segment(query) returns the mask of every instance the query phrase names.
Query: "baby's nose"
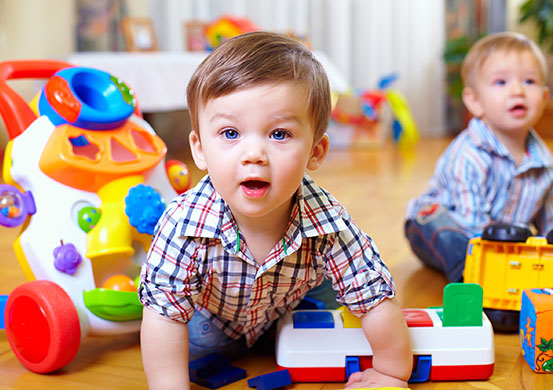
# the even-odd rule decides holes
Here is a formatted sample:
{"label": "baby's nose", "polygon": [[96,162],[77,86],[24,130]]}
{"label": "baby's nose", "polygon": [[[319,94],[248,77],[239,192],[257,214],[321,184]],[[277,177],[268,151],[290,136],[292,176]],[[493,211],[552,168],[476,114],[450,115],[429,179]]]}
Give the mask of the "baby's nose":
{"label": "baby's nose", "polygon": [[521,81],[515,80],[510,85],[510,90],[512,94],[523,94],[524,92],[523,86]]}
{"label": "baby's nose", "polygon": [[267,161],[267,154],[265,145],[263,141],[257,138],[253,138],[244,143],[244,147],[242,157],[242,161],[245,165],[247,163],[260,164],[265,164]]}

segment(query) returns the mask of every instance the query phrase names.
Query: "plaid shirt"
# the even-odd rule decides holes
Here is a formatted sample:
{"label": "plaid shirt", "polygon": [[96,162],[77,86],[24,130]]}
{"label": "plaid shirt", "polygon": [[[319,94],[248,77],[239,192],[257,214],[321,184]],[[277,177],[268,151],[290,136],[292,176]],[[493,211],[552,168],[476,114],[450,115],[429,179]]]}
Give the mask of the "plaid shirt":
{"label": "plaid shirt", "polygon": [[383,263],[373,242],[353,221],[345,209],[327,192],[315,184],[311,177],[305,176],[298,192],[289,223],[282,240],[278,242],[260,266],[254,261],[225,201],[215,191],[210,179],[207,175],[191,190],[174,199],[168,206],[156,227],[150,250],[142,269],[139,295],[143,304],[162,315],[177,321],[188,322],[197,309],[234,340],[244,335],[249,346],[279,317],[296,306],[310,289],[318,285],[327,277],[337,292],[337,300],[359,316],[387,297],[394,297],[395,287],[389,271]]}
{"label": "plaid shirt", "polygon": [[535,226],[540,234],[545,234],[553,228],[553,158],[548,148],[535,131],[531,130],[527,138],[527,152],[522,161],[517,165],[511,154],[484,122],[478,119],[472,119],[467,129],[458,135],[439,158],[434,174],[425,193],[408,204],[406,219],[414,219],[420,211],[431,204],[438,203],[447,208],[469,236],[481,234],[484,227],[491,222],[522,223]]}

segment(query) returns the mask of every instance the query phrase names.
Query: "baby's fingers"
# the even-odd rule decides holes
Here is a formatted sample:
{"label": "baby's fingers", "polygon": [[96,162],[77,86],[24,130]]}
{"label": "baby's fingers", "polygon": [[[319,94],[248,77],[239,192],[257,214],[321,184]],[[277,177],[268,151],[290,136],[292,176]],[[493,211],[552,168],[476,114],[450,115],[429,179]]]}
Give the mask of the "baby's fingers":
{"label": "baby's fingers", "polygon": [[362,371],[358,371],[350,375],[350,376],[345,386],[346,389],[350,387],[347,386],[350,386],[354,384],[355,383],[361,382],[363,378],[363,373]]}

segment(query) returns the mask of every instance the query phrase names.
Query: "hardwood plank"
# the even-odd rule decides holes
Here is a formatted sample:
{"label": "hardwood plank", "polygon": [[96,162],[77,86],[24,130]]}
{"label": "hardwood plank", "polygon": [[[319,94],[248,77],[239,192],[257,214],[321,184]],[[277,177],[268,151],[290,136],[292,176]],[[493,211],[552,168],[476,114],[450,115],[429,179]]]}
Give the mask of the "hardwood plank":
{"label": "hardwood plank", "polygon": [[[383,258],[390,268],[398,286],[398,299],[404,307],[422,307],[442,305],[442,290],[447,281],[440,275],[422,266],[411,252],[403,234],[403,217],[408,200],[422,192],[432,174],[436,159],[448,143],[448,139],[422,140],[411,152],[402,152],[389,142],[381,148],[358,150],[332,150],[322,167],[311,174],[318,182],[344,204],[357,223],[375,240]],[[146,389],[146,382],[142,367],[138,335],[130,335],[100,338],[86,337],[82,343],[76,358],[59,372],[47,375],[37,375],[23,368],[12,353],[4,331],[0,331],[0,389],[101,389]],[[521,356],[518,335],[497,334],[495,338],[496,350],[496,364],[494,373],[489,381],[475,382],[431,382],[410,385],[412,389],[540,389],[553,388],[553,376],[533,373]],[[11,246],[18,233],[17,229],[0,228],[0,294],[7,294],[25,280]],[[276,370],[274,355],[270,350],[252,353],[232,363],[247,370],[249,378]],[[295,384],[287,388],[301,390],[328,390],[343,389],[343,383],[314,383],[310,384]],[[246,379],[226,386],[222,389],[247,389]],[[193,163],[188,161],[195,183],[203,175],[193,167]],[[193,383],[191,388],[196,390],[204,388]]]}

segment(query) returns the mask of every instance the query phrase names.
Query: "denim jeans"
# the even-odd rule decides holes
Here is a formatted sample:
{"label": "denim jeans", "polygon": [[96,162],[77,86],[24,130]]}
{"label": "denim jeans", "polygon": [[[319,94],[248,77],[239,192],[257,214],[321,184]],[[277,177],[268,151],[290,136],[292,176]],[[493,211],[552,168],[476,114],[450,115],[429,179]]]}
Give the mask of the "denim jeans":
{"label": "denim jeans", "polygon": [[[248,350],[245,337],[244,335],[239,339],[233,340],[197,310],[188,324],[189,342],[189,360],[191,361],[212,354],[218,354],[232,359],[244,355]],[[324,303],[327,309],[331,309],[336,308],[340,305],[336,302],[336,293],[332,288],[331,283],[325,279],[322,284],[309,291],[307,295]]]}
{"label": "denim jeans", "polygon": [[236,358],[246,353],[248,349],[246,343],[245,335],[236,340],[232,339],[227,335],[207,318],[199,312],[195,311],[193,316],[188,324],[189,344],[189,362],[211,354],[218,354],[230,358]]}
{"label": "denim jeans", "polygon": [[458,282],[462,280],[467,248],[470,237],[466,235],[460,225],[453,219],[448,210],[442,206],[438,206],[430,213],[419,214],[415,219],[405,221],[405,234],[410,244],[413,251],[423,263],[444,273],[447,278],[450,282]]}

